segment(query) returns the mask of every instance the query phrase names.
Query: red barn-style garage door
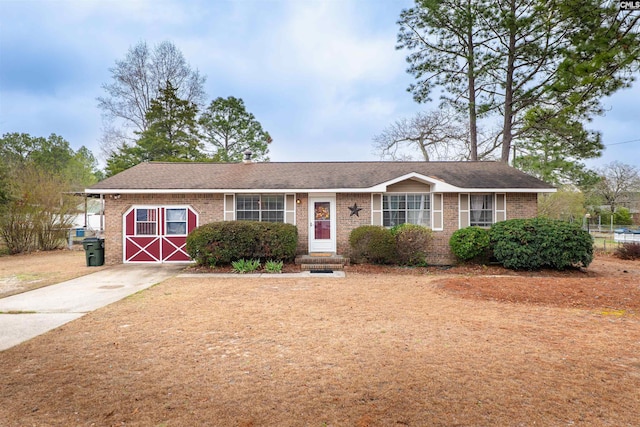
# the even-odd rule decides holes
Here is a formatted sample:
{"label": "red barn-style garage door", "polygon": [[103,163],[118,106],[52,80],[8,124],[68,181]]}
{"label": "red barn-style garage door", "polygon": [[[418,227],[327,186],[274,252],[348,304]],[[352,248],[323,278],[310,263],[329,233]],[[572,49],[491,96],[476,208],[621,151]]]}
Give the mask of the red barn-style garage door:
{"label": "red barn-style garage door", "polygon": [[192,261],[185,250],[186,240],[188,233],[198,226],[198,213],[189,206],[133,206],[123,215],[124,243],[123,261],[128,264],[137,262],[146,263],[186,262]]}

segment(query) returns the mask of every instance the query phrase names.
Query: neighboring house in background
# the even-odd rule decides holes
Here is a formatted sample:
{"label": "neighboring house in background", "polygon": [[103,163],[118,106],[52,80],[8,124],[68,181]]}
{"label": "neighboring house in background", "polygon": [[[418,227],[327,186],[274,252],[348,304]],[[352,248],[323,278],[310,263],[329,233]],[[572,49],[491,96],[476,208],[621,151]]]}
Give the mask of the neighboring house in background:
{"label": "neighboring house in background", "polygon": [[628,209],[631,215],[633,225],[640,225],[640,192],[633,192],[628,195],[628,199],[620,203],[620,205]]}
{"label": "neighboring house in background", "polygon": [[104,204],[104,200],[96,198],[86,197],[83,194],[84,199],[83,202],[77,205],[78,214],[72,218],[72,228],[78,230],[76,234],[84,236],[84,231],[89,231],[91,235],[99,234],[102,230],[104,225],[104,213],[103,208]]}
{"label": "neighboring house in background", "polygon": [[142,163],[107,179],[87,189],[85,193],[99,195],[105,199],[105,255],[107,264],[135,262],[189,262],[184,246],[187,234],[197,226],[216,221],[243,220],[276,221],[294,224],[299,229],[298,253],[330,252],[349,256],[349,232],[362,225],[392,226],[406,222],[421,224],[431,228],[434,236],[428,264],[449,264],[454,261],[447,242],[454,231],[472,225],[487,227],[499,220],[536,217],[538,193],[555,192],[552,186],[505,164],[497,162],[302,162],[298,163],[254,162],[249,160],[241,163]]}

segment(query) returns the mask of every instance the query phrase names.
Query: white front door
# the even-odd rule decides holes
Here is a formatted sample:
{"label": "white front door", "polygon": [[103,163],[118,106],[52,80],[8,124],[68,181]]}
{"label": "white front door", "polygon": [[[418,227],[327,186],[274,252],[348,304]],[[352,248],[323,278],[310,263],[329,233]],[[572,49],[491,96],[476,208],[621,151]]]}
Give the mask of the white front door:
{"label": "white front door", "polygon": [[336,197],[335,196],[310,196],[308,200],[309,222],[309,252],[336,252],[336,228],[335,213]]}

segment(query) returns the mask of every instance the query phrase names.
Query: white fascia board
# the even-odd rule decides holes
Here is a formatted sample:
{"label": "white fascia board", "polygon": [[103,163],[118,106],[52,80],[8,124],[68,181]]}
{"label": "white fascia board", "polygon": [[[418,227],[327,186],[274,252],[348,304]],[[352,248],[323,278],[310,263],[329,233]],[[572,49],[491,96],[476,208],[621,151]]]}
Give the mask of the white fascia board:
{"label": "white fascia board", "polygon": [[383,193],[387,191],[387,187],[396,183],[404,181],[408,179],[413,179],[422,182],[431,186],[431,192],[436,193],[553,193],[558,190],[555,188],[537,189],[533,188],[463,188],[452,185],[436,178],[416,173],[410,173],[370,188],[361,192],[374,192]]}
{"label": "white fascia board", "polygon": [[244,193],[249,194],[262,193],[260,194],[271,193],[321,193],[325,194],[332,193],[370,193],[372,189],[364,188],[353,189],[349,188],[327,189],[306,189],[302,188],[290,189],[236,189],[230,188],[228,189],[85,189],[85,194],[177,194],[240,194]]}
{"label": "white fascia board", "polygon": [[394,184],[411,179],[430,185],[432,188],[432,192],[460,192],[459,188],[436,178],[412,172],[382,183],[371,188],[371,191],[376,192],[386,192],[387,187]]}
{"label": "white fascia board", "polygon": [[553,193],[557,192],[557,188],[547,188],[543,189],[527,188],[460,188],[455,192],[466,193]]}
{"label": "white fascia board", "polygon": [[[311,194],[318,193],[385,193],[387,190],[387,186],[399,181],[394,180],[389,182],[377,185],[373,187],[365,188],[306,189],[302,188],[292,189],[85,189],[85,194],[100,194],[104,195],[115,194],[244,194],[252,194],[259,193],[264,194],[275,193],[279,194],[284,193],[307,193]],[[558,190],[555,188],[538,189],[530,188],[461,188],[442,182],[435,181],[428,182],[431,186],[431,192],[438,193],[553,193]]]}

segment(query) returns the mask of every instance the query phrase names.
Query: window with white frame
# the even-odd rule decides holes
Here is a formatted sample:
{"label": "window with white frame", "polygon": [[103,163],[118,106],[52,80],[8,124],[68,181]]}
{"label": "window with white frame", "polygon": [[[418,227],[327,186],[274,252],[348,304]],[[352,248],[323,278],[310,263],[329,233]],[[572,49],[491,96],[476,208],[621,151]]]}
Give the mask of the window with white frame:
{"label": "window with white frame", "polygon": [[383,195],[383,201],[382,205],[383,215],[383,226],[391,227],[406,223],[421,225],[429,227],[431,224],[431,199],[429,193],[389,193]]}
{"label": "window with white frame", "polygon": [[250,195],[238,194],[236,197],[236,220],[244,220],[270,222],[284,222],[285,210],[284,195]]}
{"label": "window with white frame", "polygon": [[136,235],[157,235],[157,208],[137,208],[135,216],[136,222]]}
{"label": "window with white frame", "polygon": [[470,200],[470,211],[469,213],[471,226],[490,227],[493,223],[493,194],[471,194],[469,198]]}
{"label": "window with white frame", "polygon": [[166,235],[187,235],[187,212],[186,208],[167,208],[165,213]]}

